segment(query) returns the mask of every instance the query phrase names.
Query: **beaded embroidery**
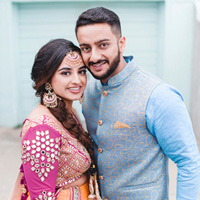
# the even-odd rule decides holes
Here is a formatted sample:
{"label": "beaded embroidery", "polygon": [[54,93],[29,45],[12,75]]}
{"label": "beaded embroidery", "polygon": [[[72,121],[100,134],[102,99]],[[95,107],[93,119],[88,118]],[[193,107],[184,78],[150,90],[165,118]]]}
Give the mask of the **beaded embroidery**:
{"label": "beaded embroidery", "polygon": [[56,198],[54,194],[55,193],[50,192],[42,191],[42,194],[39,195],[37,199],[36,197],[35,200],[55,200]]}
{"label": "beaded embroidery", "polygon": [[60,150],[59,146],[60,142],[60,138],[55,138],[57,139],[50,138],[49,132],[47,129],[44,133],[44,131],[38,132],[40,131],[36,131],[36,135],[34,140],[24,140],[23,143],[22,159],[25,165],[28,161],[32,165],[31,170],[35,172],[41,180],[42,181],[43,181],[48,177],[48,173],[55,168],[52,164],[54,164],[60,154],[59,150]]}
{"label": "beaded embroidery", "polygon": [[[58,188],[65,188],[66,185],[73,182],[81,177],[83,173],[87,171],[90,167],[91,161],[89,154],[84,146],[75,138],[70,135],[62,126],[59,122],[57,122],[50,117],[46,115],[40,115],[37,119],[33,120],[26,120],[23,127],[21,135],[22,139],[28,130],[32,127],[36,127],[38,125],[47,125],[55,130],[59,132],[61,140],[57,139],[61,144],[60,149],[55,149],[60,153],[58,154],[48,151],[50,144],[50,139],[48,144],[46,152],[41,152],[42,148],[41,147],[40,154],[41,162],[42,164],[43,154],[41,153],[45,153],[44,158],[46,155],[47,160],[50,165],[45,166],[45,170],[35,172],[40,176],[41,180],[45,180],[46,176],[48,177],[48,173],[55,167],[51,165],[55,161],[55,157],[59,162],[57,175],[56,186]],[[22,154],[22,158],[25,162],[30,162],[33,160],[32,165],[33,163],[32,171],[36,170],[39,166],[38,161],[35,154],[32,155],[31,152],[35,153],[36,148],[33,148],[36,143],[36,138],[34,142],[30,141],[28,143],[30,143],[28,149],[29,149],[27,153],[27,147],[25,149],[25,145],[27,146],[27,140],[24,145],[24,140],[22,143],[23,147],[22,152],[25,152]],[[55,154],[54,159],[47,153]],[[38,140],[37,142],[42,142]],[[42,137],[41,135],[40,133],[40,137]],[[47,170],[46,172],[46,168],[48,168]]]}
{"label": "beaded embroidery", "polygon": [[72,187],[70,188],[71,190],[71,195],[73,200],[81,200],[81,193],[80,188],[75,186],[76,187]]}

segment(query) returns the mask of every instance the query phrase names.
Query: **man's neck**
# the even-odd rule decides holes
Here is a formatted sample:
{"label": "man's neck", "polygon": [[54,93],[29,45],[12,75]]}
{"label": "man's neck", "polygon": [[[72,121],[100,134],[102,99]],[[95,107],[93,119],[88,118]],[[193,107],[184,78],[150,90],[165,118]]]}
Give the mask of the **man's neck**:
{"label": "man's neck", "polygon": [[118,65],[118,66],[112,74],[111,76],[105,79],[104,79],[100,81],[104,84],[106,84],[110,78],[116,75],[122,71],[125,67],[127,63],[126,62],[124,58],[122,57],[124,56],[122,56]]}

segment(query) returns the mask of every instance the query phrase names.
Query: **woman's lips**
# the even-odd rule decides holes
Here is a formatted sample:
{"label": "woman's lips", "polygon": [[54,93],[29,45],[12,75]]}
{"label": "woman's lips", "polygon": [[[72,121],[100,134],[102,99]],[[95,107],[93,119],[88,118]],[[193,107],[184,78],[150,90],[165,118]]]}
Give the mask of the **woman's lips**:
{"label": "woman's lips", "polygon": [[81,86],[77,87],[73,87],[67,88],[71,91],[70,92],[78,94],[76,93],[79,93],[81,90]]}

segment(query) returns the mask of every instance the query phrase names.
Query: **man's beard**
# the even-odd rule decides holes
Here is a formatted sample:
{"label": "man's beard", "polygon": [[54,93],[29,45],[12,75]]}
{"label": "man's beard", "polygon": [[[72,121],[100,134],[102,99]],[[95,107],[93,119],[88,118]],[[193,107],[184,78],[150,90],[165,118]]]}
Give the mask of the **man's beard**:
{"label": "man's beard", "polygon": [[[120,61],[120,53],[118,50],[118,55],[117,55],[109,66],[109,69],[103,74],[98,76],[98,75],[93,74],[93,73],[90,69],[89,67],[88,69],[94,78],[99,79],[97,80],[102,80],[106,79],[111,76],[118,66]],[[99,60],[99,61],[95,63],[91,62],[87,63],[89,64],[89,66],[93,64],[100,63],[103,61],[106,61],[109,65],[109,61],[107,60]]]}

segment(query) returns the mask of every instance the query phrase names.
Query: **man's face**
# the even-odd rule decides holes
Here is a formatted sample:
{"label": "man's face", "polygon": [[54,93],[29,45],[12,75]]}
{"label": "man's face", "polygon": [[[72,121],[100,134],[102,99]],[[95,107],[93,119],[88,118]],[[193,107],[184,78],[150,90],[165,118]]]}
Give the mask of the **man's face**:
{"label": "man's face", "polygon": [[118,73],[119,69],[118,70],[121,56],[122,57],[123,48],[119,48],[124,45],[125,41],[124,37],[119,38],[112,32],[111,27],[109,24],[105,23],[100,23],[98,24],[94,24],[90,25],[82,26],[79,27],[77,33],[77,38],[81,49],[81,53],[84,61],[89,70],[95,78],[103,80],[101,81],[103,82],[107,82],[109,78],[113,76]]}

